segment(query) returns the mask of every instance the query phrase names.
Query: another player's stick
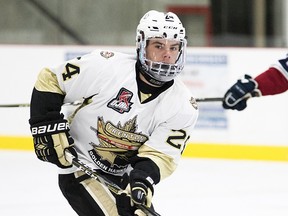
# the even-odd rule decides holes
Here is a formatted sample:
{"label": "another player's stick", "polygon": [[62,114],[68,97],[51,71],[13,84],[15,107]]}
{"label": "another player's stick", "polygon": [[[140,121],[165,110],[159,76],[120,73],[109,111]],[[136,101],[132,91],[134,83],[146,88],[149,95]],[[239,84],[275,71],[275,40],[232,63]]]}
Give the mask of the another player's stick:
{"label": "another player's stick", "polygon": [[30,104],[2,104],[1,103],[0,108],[14,108],[17,107],[15,108],[22,107],[30,107]]}
{"label": "another player's stick", "polygon": [[[10,108],[25,107],[30,107],[30,104],[28,103],[25,103],[21,104],[0,104],[0,108]],[[74,102],[64,103],[63,106],[70,106],[68,105],[75,106],[79,105],[83,102],[77,101]]]}
{"label": "another player's stick", "polygon": [[[224,98],[220,97],[212,97],[210,98],[195,98],[196,102],[219,102],[223,101]],[[0,104],[0,108],[9,108],[26,107],[30,107],[30,104],[26,103],[24,104]],[[74,101],[76,102],[67,103],[63,104],[63,106],[67,106],[69,105],[76,106],[81,104],[81,102],[79,101]]]}
{"label": "another player's stick", "polygon": [[[67,150],[65,152],[65,156],[67,160],[72,162],[72,164],[84,172],[88,175],[101,183],[111,190],[114,193],[120,195],[121,193],[125,193],[125,191],[116,184],[102,175],[96,172],[86,164],[74,156]],[[140,209],[148,216],[160,216],[160,214],[159,214],[150,208],[149,208],[143,204],[139,204],[135,206]]]}
{"label": "another player's stick", "polygon": [[195,99],[197,103],[198,102],[221,102],[225,99],[222,97],[212,97],[208,98],[197,98]]}

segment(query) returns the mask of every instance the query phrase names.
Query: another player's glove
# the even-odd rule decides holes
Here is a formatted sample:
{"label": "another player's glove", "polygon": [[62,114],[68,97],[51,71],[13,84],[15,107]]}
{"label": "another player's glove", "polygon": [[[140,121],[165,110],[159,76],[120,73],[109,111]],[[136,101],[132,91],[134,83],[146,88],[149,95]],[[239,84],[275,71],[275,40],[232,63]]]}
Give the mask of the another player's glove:
{"label": "another player's glove", "polygon": [[153,186],[154,182],[153,181],[145,172],[140,170],[135,169],[131,171],[128,182],[129,182],[127,187],[126,188],[127,194],[124,193],[119,196],[116,198],[117,206],[118,211],[119,215],[132,216],[136,215],[139,216],[145,216],[146,214],[135,206],[136,203],[136,205],[143,204],[150,208],[152,204],[152,198],[154,191]]}
{"label": "another player's glove", "polygon": [[33,123],[33,119],[30,119],[31,128],[31,132],[33,137],[34,147],[35,152],[38,158],[43,161],[47,161],[57,165],[58,167],[63,168],[67,168],[72,166],[71,162],[67,161],[64,152],[67,148],[76,158],[77,154],[73,146],[74,141],[72,137],[70,136],[69,131],[69,125],[67,120],[63,119],[62,114],[61,117],[56,120],[51,120],[51,118],[46,118],[50,120],[34,124]]}
{"label": "another player's glove", "polygon": [[245,75],[243,79],[240,79],[225,93],[223,103],[223,108],[228,109],[236,110],[240,111],[246,108],[247,106],[247,100],[252,97],[256,97],[261,96],[261,92],[258,88],[258,84],[251,76],[247,75]]}

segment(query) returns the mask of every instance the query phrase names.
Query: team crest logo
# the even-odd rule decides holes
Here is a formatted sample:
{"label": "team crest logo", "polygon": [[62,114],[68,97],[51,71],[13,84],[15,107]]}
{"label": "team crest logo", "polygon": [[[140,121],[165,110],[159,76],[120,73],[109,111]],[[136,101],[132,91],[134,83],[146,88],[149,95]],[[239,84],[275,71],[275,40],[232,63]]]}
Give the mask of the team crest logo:
{"label": "team crest logo", "polygon": [[134,94],[130,91],[124,88],[121,88],[117,96],[109,102],[107,106],[120,113],[129,112],[131,108],[132,102],[130,102],[133,95]]}
{"label": "team crest logo", "polygon": [[100,54],[101,56],[107,59],[114,56],[114,53],[109,51],[101,51]]}
{"label": "team crest logo", "polygon": [[90,126],[90,129],[94,132],[96,137],[98,138],[96,142],[92,141],[88,143],[94,148],[89,151],[89,154],[94,163],[103,171],[112,174],[119,174],[124,173],[128,166],[127,162],[129,158],[137,154],[137,150],[149,139],[147,135],[137,132],[138,127],[137,122],[137,116],[135,116],[131,119],[129,119],[123,123],[119,122],[117,123],[113,123],[110,121],[104,121],[104,117],[98,117],[97,123],[97,127]]}

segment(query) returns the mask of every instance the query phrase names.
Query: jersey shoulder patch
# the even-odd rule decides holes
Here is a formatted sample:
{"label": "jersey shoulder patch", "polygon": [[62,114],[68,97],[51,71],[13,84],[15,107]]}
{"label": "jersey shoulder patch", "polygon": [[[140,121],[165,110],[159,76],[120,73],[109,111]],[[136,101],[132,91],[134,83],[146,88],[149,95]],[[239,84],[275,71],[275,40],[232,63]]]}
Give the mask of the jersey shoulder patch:
{"label": "jersey shoulder patch", "polygon": [[101,56],[107,59],[113,57],[115,55],[114,52],[108,51],[101,51],[100,54]]}

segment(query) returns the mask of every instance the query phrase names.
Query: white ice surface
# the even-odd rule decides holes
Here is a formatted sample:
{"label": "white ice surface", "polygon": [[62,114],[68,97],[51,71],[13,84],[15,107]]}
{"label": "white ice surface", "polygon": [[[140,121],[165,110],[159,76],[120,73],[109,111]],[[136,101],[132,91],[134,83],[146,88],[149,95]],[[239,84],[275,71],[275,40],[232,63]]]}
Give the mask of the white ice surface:
{"label": "white ice surface", "polygon": [[[154,204],[158,212],[163,216],[278,216],[288,216],[288,163],[222,160],[202,159],[182,159],[181,163],[176,171],[172,176],[156,186],[154,200]],[[57,184],[57,168],[50,164],[42,162],[36,159],[33,152],[2,151],[0,153],[0,164],[2,169],[0,181],[0,216],[76,216],[76,215],[62,196]]]}

